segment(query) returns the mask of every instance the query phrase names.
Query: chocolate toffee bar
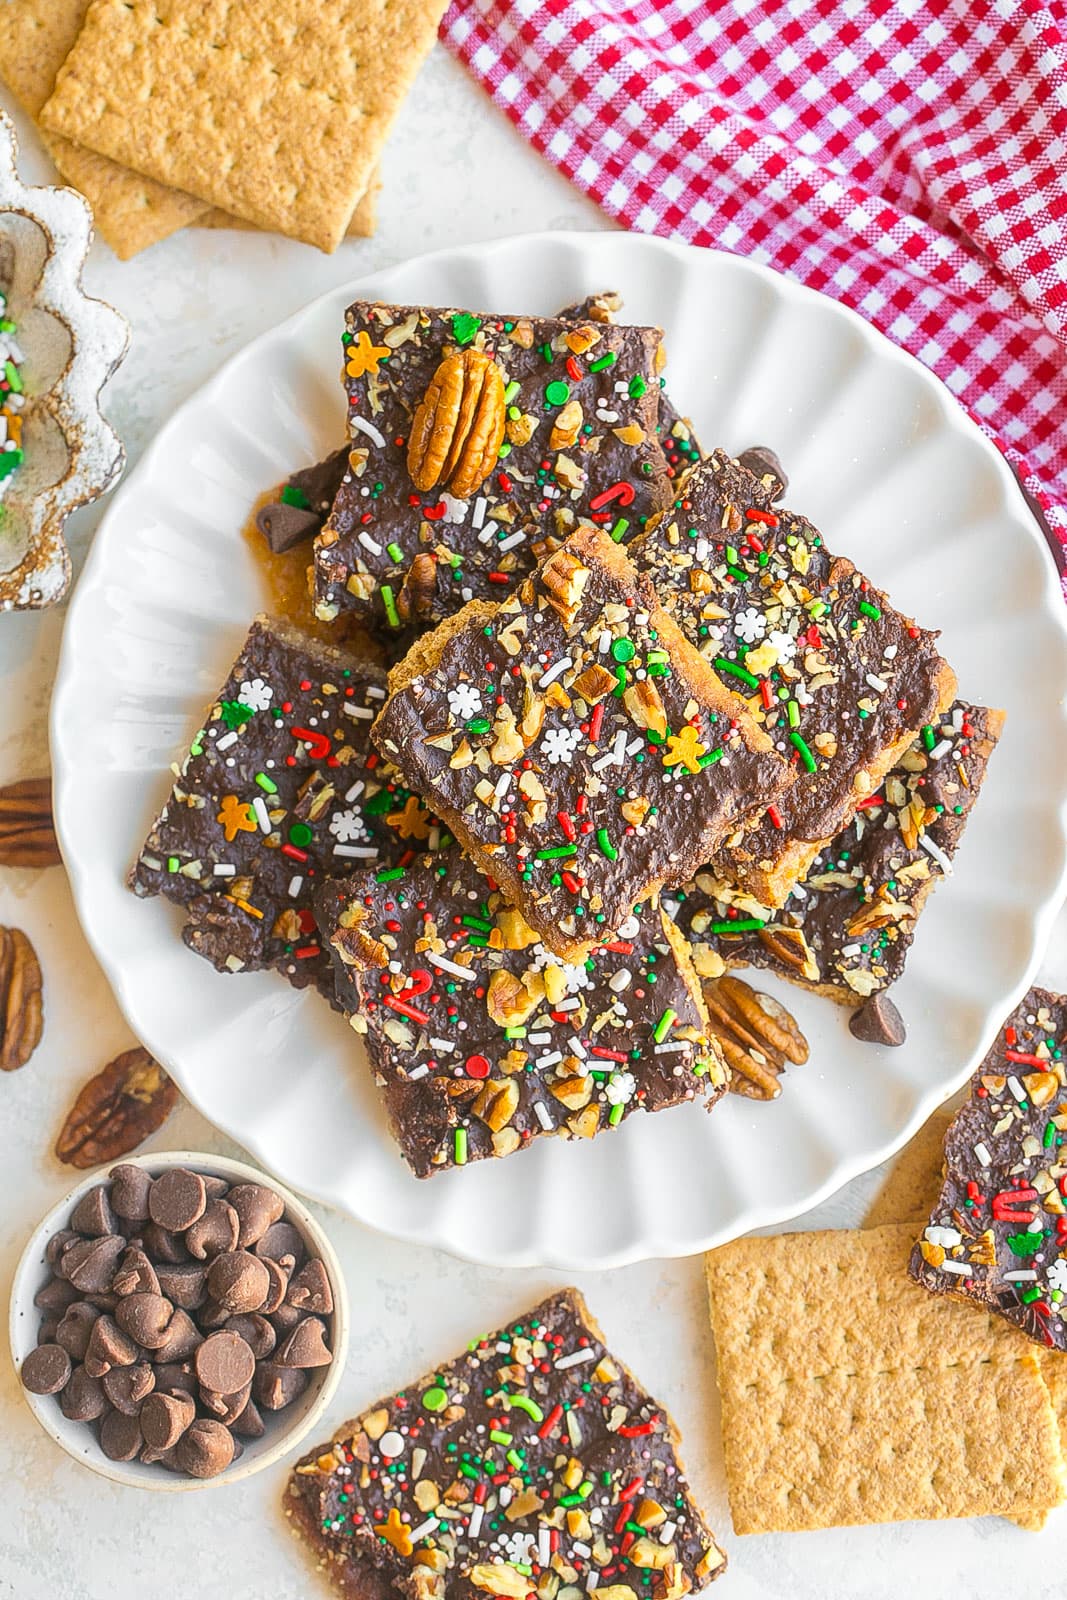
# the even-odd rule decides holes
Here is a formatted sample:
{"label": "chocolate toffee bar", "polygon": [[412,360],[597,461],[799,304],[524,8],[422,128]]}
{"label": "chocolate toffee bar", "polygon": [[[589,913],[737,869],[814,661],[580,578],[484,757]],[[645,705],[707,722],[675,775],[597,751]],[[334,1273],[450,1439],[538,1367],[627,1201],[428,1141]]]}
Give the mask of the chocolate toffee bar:
{"label": "chocolate toffee bar", "polygon": [[[675,900],[679,926],[692,942],[697,970],[709,978],[732,966],[759,966],[852,1007],[888,987],[901,976],[922,908],[931,890],[948,873],[1003,725],[1003,713],[959,701],[904,752],[877,792],[858,806],[850,823],[816,858],[781,910],[769,910],[704,869]],[[769,839],[771,824],[763,820],[753,832]]]}
{"label": "chocolate toffee bar", "polygon": [[936,634],[921,629],[899,611],[847,559],[830,554],[817,530],[803,517],[773,505],[774,485],[717,451],[684,478],[675,504],[632,547],[633,560],[651,576],[664,606],[688,638],[747,701],[750,711],[794,768],[795,780],[785,797],[767,810],[767,826],[737,837],[719,851],[716,875],[739,886],[765,906],[778,907],[823,849],[871,795],[920,730],[946,711],[955,693],[955,676],[936,650]]}
{"label": "chocolate toffee bar", "polygon": [[662,335],[658,328],[617,326],[591,317],[581,322],[356,302],[345,315],[344,378],[349,400],[350,460],[329,517],[315,544],[314,581],[317,614],[325,620],[355,609],[369,625],[391,627],[438,622],[474,598],[501,600],[583,518],[604,524],[620,540],[669,502],[671,490],[666,458],[657,438]]}
{"label": "chocolate toffee bar", "polygon": [[379,747],[500,887],[550,949],[575,961],[612,936],[637,905],[665,883],[683,884],[745,820],[782,796],[790,770],[743,707],[660,608],[651,587],[605,531],[587,527],[569,540],[500,607],[476,601],[418,642],[389,675],[390,697],[372,732]]}
{"label": "chocolate toffee bar", "polygon": [[399,867],[327,884],[316,899],[319,925],[335,956],[338,1003],[366,1039],[372,1067],[402,1153],[418,1177],[479,1159],[513,1153],[540,1136],[591,1137],[638,1110],[655,1111],[704,1095],[709,1106],[724,1093],[728,1076],[718,1044],[710,1035],[700,986],[681,935],[655,907],[630,917],[612,942],[574,965],[555,957],[468,858],[454,848]]}
{"label": "chocolate toffee bar", "polygon": [[238,658],[176,773],[175,783],[130,875],[129,886],[140,896],[161,894],[183,907],[187,920],[182,934],[186,944],[225,973],[276,966],[298,986],[316,982],[332,996],[330,960],[319,938],[310,901],[319,879],[380,861],[393,862],[417,846],[437,845],[442,829],[370,746],[369,729],[387,694],[383,669],[307,638],[286,624],[260,617],[254,622]]}
{"label": "chocolate toffee bar", "polygon": [[463,1354],[343,1425],[329,1444],[312,1449],[296,1466],[287,1485],[286,1513],[338,1593],[348,1600],[384,1600],[387,1591],[417,1600],[476,1600],[487,1595],[514,1600],[562,1600],[594,1591],[610,1600],[675,1600],[701,1589],[725,1570],[726,1559],[692,1499],[677,1453],[679,1438],[671,1418],[609,1349],[577,1290],[556,1293],[498,1332],[473,1341]]}

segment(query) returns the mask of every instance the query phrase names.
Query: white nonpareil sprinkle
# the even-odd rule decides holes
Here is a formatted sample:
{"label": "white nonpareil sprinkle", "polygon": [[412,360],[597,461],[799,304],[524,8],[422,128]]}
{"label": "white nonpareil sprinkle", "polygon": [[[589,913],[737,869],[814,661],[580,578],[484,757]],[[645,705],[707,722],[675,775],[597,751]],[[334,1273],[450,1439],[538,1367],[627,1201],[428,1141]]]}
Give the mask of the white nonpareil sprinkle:
{"label": "white nonpareil sprinkle", "polygon": [[382,550],[382,546],[365,531],[358,532],[358,542],[370,553],[376,555],[380,554]]}
{"label": "white nonpareil sprinkle", "polygon": [[991,1166],[991,1156],[985,1144],[980,1142],[974,1146],[974,1153],[982,1165],[985,1167]]}
{"label": "white nonpareil sprinkle", "polygon": [[267,836],[272,832],[272,826],[266,804],[262,797],[258,796],[252,800],[252,809],[261,831]]}
{"label": "white nonpareil sprinkle", "polygon": [[565,656],[555,663],[542,674],[539,681],[539,687],[544,688],[556,680],[560,675],[571,667],[573,663],[571,656]]}
{"label": "white nonpareil sprinkle", "polygon": [[219,863],[214,866],[213,871],[214,876],[219,877],[230,877],[234,876],[236,872],[236,868],[233,864]]}
{"label": "white nonpareil sprinkle", "polygon": [[237,742],[238,738],[238,731],[230,731],[216,741],[216,749],[222,751],[227,749]]}
{"label": "white nonpareil sprinkle", "polygon": [[473,971],[433,952],[427,952],[427,960],[431,965],[456,977],[468,982],[475,981],[477,974]]}
{"label": "white nonpareil sprinkle", "polygon": [[940,867],[944,876],[951,876],[953,872],[952,863],[940,846],[933,840],[929,834],[924,832],[921,836],[919,841],[921,845]]}
{"label": "white nonpareil sprinkle", "polygon": [[377,848],[372,846],[361,846],[341,844],[335,844],[332,853],[336,856],[370,860],[377,859],[379,852]]}
{"label": "white nonpareil sprinkle", "polygon": [[552,1123],[550,1115],[544,1103],[540,1101],[534,1101],[534,1111],[540,1124],[545,1131],[551,1131],[552,1127]]}
{"label": "white nonpareil sprinkle", "polygon": [[597,1359],[594,1347],[586,1347],[570,1353],[555,1361],[554,1366],[556,1370],[564,1370]]}
{"label": "white nonpareil sprinkle", "polygon": [[345,702],[343,706],[344,713],[353,719],[364,720],[373,720],[376,714],[373,708],[365,706],[358,706],[349,702]]}
{"label": "white nonpareil sprinkle", "polygon": [[288,887],[288,894],[290,898],[296,898],[300,894],[304,880],[302,875],[294,875],[290,880]]}
{"label": "white nonpareil sprinkle", "polygon": [[354,412],[349,413],[349,429],[351,433],[362,433],[380,448],[384,448],[386,442],[384,437],[374,425]]}
{"label": "white nonpareil sprinkle", "polygon": [[970,1264],[950,1260],[946,1259],[941,1265],[941,1270],[957,1276],[965,1277],[969,1277],[973,1276],[973,1270]]}

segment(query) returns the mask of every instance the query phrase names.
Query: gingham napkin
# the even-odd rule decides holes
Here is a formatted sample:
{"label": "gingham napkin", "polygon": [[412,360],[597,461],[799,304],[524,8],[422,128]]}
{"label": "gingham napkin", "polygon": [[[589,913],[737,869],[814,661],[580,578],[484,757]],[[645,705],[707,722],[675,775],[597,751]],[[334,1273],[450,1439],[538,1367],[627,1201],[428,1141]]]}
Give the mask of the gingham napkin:
{"label": "gingham napkin", "polygon": [[1021,0],[647,0],[453,0],[441,35],[538,150],[625,226],[750,256],[850,305],[938,375],[1005,455],[1043,512],[1062,571],[1067,563],[1067,18],[1064,5]]}

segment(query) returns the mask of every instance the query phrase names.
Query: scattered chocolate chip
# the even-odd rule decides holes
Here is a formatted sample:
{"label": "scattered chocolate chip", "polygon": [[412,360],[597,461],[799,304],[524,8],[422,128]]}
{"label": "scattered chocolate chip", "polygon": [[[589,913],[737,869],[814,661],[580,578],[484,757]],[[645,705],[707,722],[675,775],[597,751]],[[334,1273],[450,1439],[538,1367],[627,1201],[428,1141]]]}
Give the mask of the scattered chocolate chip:
{"label": "scattered chocolate chip", "polygon": [[221,1177],[208,1174],[202,1174],[206,1195],[209,1202],[213,1199],[220,1199],[225,1197],[230,1187],[228,1181]]}
{"label": "scattered chocolate chip", "polygon": [[769,478],[773,480],[770,492],[771,500],[780,500],[788,487],[788,480],[780,459],[770,447],[756,445],[742,452],[738,458],[740,465],[761,479]]}
{"label": "scattered chocolate chip", "polygon": [[295,471],[288,480],[288,489],[298,491],[307,503],[307,508],[315,512],[323,522],[331,509],[339,487],[349,466],[350,445],[344,444],[321,460],[309,466]]}
{"label": "scattered chocolate chip", "polygon": [[80,1240],[67,1246],[63,1253],[59,1264],[62,1275],[78,1289],[84,1292],[103,1292],[109,1290],[118,1262],[126,1247],[126,1240],[119,1235],[110,1235],[102,1237]]}
{"label": "scattered chocolate chip", "polygon": [[898,1008],[887,994],[881,993],[869,997],[860,1007],[853,1011],[849,1019],[849,1028],[854,1037],[864,1042],[890,1047],[902,1046],[906,1039],[906,1026]]}
{"label": "scattered chocolate chip", "polygon": [[252,1393],[257,1404],[265,1410],[274,1411],[283,1409],[297,1399],[305,1390],[309,1381],[307,1371],[299,1368],[281,1367],[270,1361],[259,1363],[254,1379]]}
{"label": "scattered chocolate chip", "polygon": [[200,1388],[200,1398],[207,1410],[227,1427],[242,1413],[250,1397],[251,1384],[249,1382],[236,1395],[220,1395],[204,1388]]}
{"label": "scattered chocolate chip", "polygon": [[107,1185],[101,1184],[95,1186],[84,1194],[72,1213],[70,1221],[72,1229],[78,1234],[96,1237],[121,1232],[109,1199]]}
{"label": "scattered chocolate chip", "polygon": [[172,1264],[184,1263],[190,1261],[190,1255],[182,1238],[160,1227],[154,1222],[149,1222],[142,1231],[142,1245],[157,1269],[161,1263]]}
{"label": "scattered chocolate chip", "polygon": [[154,1268],[141,1247],[132,1245],[127,1248],[112,1281],[112,1292],[121,1297],[136,1293],[146,1293],[159,1294],[160,1288],[158,1277]]}
{"label": "scattered chocolate chip", "polygon": [[87,1371],[95,1377],[102,1377],[113,1367],[131,1365],[139,1359],[140,1351],[137,1343],[120,1328],[110,1314],[102,1313],[93,1324],[84,1360]]}
{"label": "scattered chocolate chip", "polygon": [[260,1184],[237,1185],[228,1192],[227,1201],[237,1211],[240,1225],[238,1247],[244,1249],[252,1245],[261,1238],[269,1226],[281,1218],[284,1208],[281,1197],[274,1191]]}
{"label": "scattered chocolate chip", "polygon": [[231,1313],[227,1309],[208,1297],[198,1312],[198,1320],[202,1328],[210,1330],[216,1330],[222,1327],[229,1321]]}
{"label": "scattered chocolate chip", "polygon": [[203,1340],[203,1335],[187,1312],[176,1307],[167,1327],[162,1343],[154,1347],[155,1357],[160,1362],[181,1362],[191,1357]]}
{"label": "scattered chocolate chip", "polygon": [[276,1332],[264,1315],[253,1313],[235,1315],[227,1322],[227,1330],[238,1334],[249,1345],[257,1361],[267,1358],[273,1353],[277,1340]]}
{"label": "scattered chocolate chip", "polygon": [[249,1399],[242,1412],[233,1421],[230,1425],[233,1432],[248,1438],[254,1439],[262,1437],[265,1431],[265,1427],[261,1413],[253,1400]]}
{"label": "scattered chocolate chip", "polygon": [[237,1334],[226,1329],[212,1334],[198,1349],[195,1358],[195,1369],[201,1386],[216,1393],[227,1395],[234,1394],[252,1380],[256,1361],[249,1345]]}
{"label": "scattered chocolate chip", "polygon": [[130,1221],[143,1222],[149,1219],[148,1198],[152,1183],[150,1175],[143,1167],[130,1163],[121,1163],[111,1169],[109,1175],[112,1180],[110,1199],[112,1208],[117,1215]]}
{"label": "scattered chocolate chip", "polygon": [[333,1312],[333,1296],[328,1275],[321,1259],[315,1258],[306,1263],[295,1275],[289,1283],[286,1299],[289,1304],[301,1310],[327,1315]]}
{"label": "scattered chocolate chip", "polygon": [[194,1420],[196,1412],[195,1402],[190,1394],[179,1389],[165,1394],[157,1389],[145,1401],[140,1414],[141,1431],[146,1444],[156,1451],[171,1450]]}
{"label": "scattered chocolate chip", "polygon": [[208,1200],[203,1214],[185,1233],[185,1244],[191,1255],[200,1261],[236,1249],[240,1228],[238,1213],[221,1197]]}
{"label": "scattered chocolate chip", "polygon": [[138,1416],[142,1402],[153,1390],[155,1383],[154,1367],[147,1362],[138,1362],[131,1366],[112,1369],[101,1380],[105,1396],[113,1407],[127,1416]]}
{"label": "scattered chocolate chip", "polygon": [[267,1271],[269,1283],[267,1294],[258,1309],[265,1315],[277,1310],[285,1300],[289,1284],[289,1272],[278,1263],[268,1258],[263,1258],[263,1264]]}
{"label": "scattered chocolate chip", "polygon": [[104,1393],[101,1379],[92,1375],[83,1366],[75,1368],[69,1381],[60,1396],[61,1411],[68,1420],[79,1422],[90,1422],[102,1416],[107,1409],[107,1401]]}
{"label": "scattered chocolate chip", "polygon": [[312,511],[280,502],[275,502],[261,508],[255,519],[257,528],[266,538],[270,548],[276,554],[281,554],[312,538],[321,528],[323,520]]}
{"label": "scattered chocolate chip", "polygon": [[226,1468],[234,1458],[235,1441],[227,1428],[212,1418],[195,1420],[183,1434],[176,1447],[176,1460],[183,1471],[194,1477],[207,1478],[215,1476]]}
{"label": "scattered chocolate chip", "polygon": [[312,1368],[329,1364],[332,1359],[331,1353],[325,1341],[325,1326],[318,1317],[308,1316],[300,1321],[286,1338],[276,1352],[274,1359],[276,1366],[284,1368]]}
{"label": "scattered chocolate chip", "polygon": [[175,1389],[192,1393],[197,1385],[192,1360],[184,1360],[180,1362],[156,1362],[156,1388],[169,1392]]}
{"label": "scattered chocolate chip", "polygon": [[79,1299],[79,1291],[71,1284],[62,1278],[54,1277],[34,1296],[34,1304],[37,1308],[54,1313],[61,1313],[71,1304]]}
{"label": "scattered chocolate chip", "polygon": [[72,1374],[72,1365],[69,1353],[57,1343],[40,1344],[26,1356],[21,1366],[20,1375],[23,1386],[32,1393],[43,1395],[56,1394],[65,1387]]}
{"label": "scattered chocolate chip", "polygon": [[203,1179],[199,1174],[183,1169],[169,1169],[153,1181],[149,1194],[149,1215],[158,1227],[173,1233],[183,1232],[203,1215],[206,1204],[206,1191]]}
{"label": "scattered chocolate chip", "polygon": [[164,1343],[169,1325],[175,1309],[169,1300],[158,1294],[146,1293],[136,1293],[123,1298],[116,1309],[115,1317],[120,1328],[139,1344],[148,1349],[156,1349]]}
{"label": "scattered chocolate chip", "polygon": [[207,1274],[205,1266],[195,1263],[183,1263],[175,1265],[160,1264],[156,1270],[159,1289],[176,1307],[192,1312],[203,1305],[207,1297]]}
{"label": "scattered chocolate chip", "polygon": [[290,1271],[304,1263],[307,1254],[302,1237],[296,1228],[288,1222],[282,1221],[271,1225],[254,1246],[254,1253],[261,1257],[268,1257],[284,1265],[285,1258],[291,1258],[292,1264]]}
{"label": "scattered chocolate chip", "polygon": [[102,1313],[98,1308],[84,1301],[76,1301],[66,1309],[56,1329],[56,1341],[75,1361],[84,1361],[88,1349],[94,1325]]}
{"label": "scattered chocolate chip", "polygon": [[269,1314],[269,1319],[279,1337],[286,1335],[297,1325],[304,1313],[297,1308],[283,1302],[275,1311]]}
{"label": "scattered chocolate chip", "polygon": [[142,1438],[138,1418],[113,1409],[104,1418],[100,1427],[100,1442],[103,1452],[109,1459],[117,1461],[130,1461],[137,1455],[142,1445]]}
{"label": "scattered chocolate chip", "polygon": [[212,1299],[230,1313],[242,1313],[256,1311],[262,1306],[271,1284],[270,1276],[264,1262],[247,1250],[225,1252],[215,1258],[208,1273],[208,1290]]}
{"label": "scattered chocolate chip", "polygon": [[45,1249],[45,1258],[49,1266],[55,1268],[66,1246],[78,1239],[79,1235],[71,1229],[61,1229],[51,1236]]}

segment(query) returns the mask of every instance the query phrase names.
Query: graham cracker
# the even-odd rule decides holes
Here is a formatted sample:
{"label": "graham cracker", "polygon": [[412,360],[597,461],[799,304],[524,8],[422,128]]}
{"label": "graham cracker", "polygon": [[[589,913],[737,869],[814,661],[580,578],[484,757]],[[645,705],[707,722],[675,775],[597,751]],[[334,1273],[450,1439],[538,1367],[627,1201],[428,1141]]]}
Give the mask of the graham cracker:
{"label": "graham cracker", "polygon": [[[918,1228],[925,1225],[937,1200],[943,1167],[943,1142],[955,1113],[940,1107],[899,1154],[866,1214],[863,1226],[870,1227],[891,1222],[907,1222]],[[1062,1452],[1067,1460],[1067,1359],[1060,1353],[1033,1348],[1058,1425]],[[1047,1521],[1048,1509],[1036,1508],[1029,1513],[1013,1515],[1011,1520],[1030,1531],[1040,1531]]]}
{"label": "graham cracker", "polygon": [[[381,178],[377,168],[365,193],[355,207],[346,232],[346,238],[373,238],[377,224],[377,206],[381,185]],[[254,224],[217,208],[209,208],[195,219],[194,226],[209,228],[258,231]]]}
{"label": "graham cracker", "polygon": [[259,225],[332,250],[337,246],[370,179],[390,125],[435,37],[445,0],[394,0],[388,7],[367,5],[366,0],[281,0],[270,6],[239,0],[91,0],[81,32],[56,78],[55,90],[41,112],[43,126],[153,178]]}
{"label": "graham cracker", "polygon": [[1067,1495],[1067,1480],[1055,1418],[1033,1349],[998,1317],[925,1294],[905,1274],[914,1228],[908,1223],[860,1231],[805,1233],[743,1238],[710,1253],[706,1261],[721,1399],[724,1451],[732,1516],[737,1533],[791,1531],[884,1521],[1021,1513],[1057,1504]]}

